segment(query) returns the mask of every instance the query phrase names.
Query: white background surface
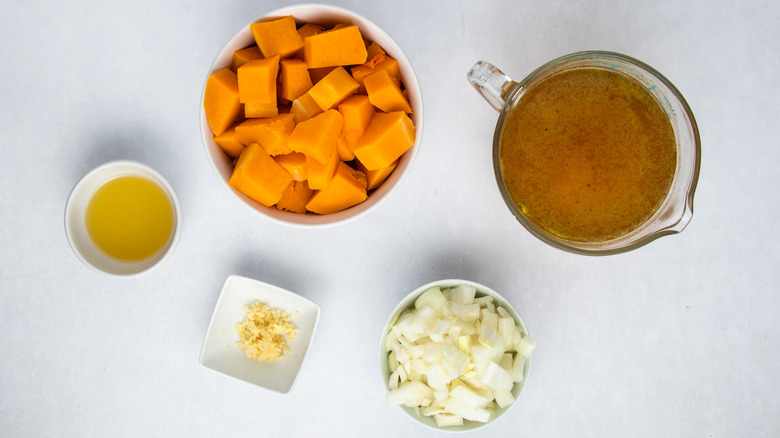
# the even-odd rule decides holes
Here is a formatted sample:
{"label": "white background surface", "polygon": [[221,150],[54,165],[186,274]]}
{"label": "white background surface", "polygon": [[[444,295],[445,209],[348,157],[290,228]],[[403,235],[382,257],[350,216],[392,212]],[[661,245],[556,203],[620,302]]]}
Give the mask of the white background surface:
{"label": "white background surface", "polygon": [[[300,230],[272,223],[230,197],[208,165],[197,128],[201,91],[209,66],[224,43],[246,23],[286,3],[266,1],[3,1],[0,5],[0,349],[0,437],[183,436],[437,436],[386,405],[376,359],[379,332],[395,303],[417,286],[441,278],[466,278],[500,291],[514,304],[538,343],[528,386],[509,415],[471,436],[560,437],[771,437],[780,435],[780,308],[778,272],[780,93],[776,80],[780,65],[780,5],[774,1],[515,2],[333,1],[371,19],[393,36],[413,63],[423,91],[426,118],[422,149],[404,185],[379,209],[359,220],[330,230]],[[523,229],[504,206],[492,176],[490,145],[497,114],[468,84],[464,75],[474,62],[484,58],[518,79],[552,58],[583,49],[615,50],[641,59],[662,72],[685,95],[700,125],[703,155],[693,221],[682,234],[664,238],[632,253],[599,259],[548,248]],[[155,271],[136,279],[105,278],[83,266],[69,249],[62,224],[67,195],[79,178],[95,166],[113,159],[138,159],[162,173],[176,189],[184,212],[183,234],[173,256]],[[199,368],[197,358],[218,293],[229,274],[245,275],[292,290],[318,303],[322,309],[319,329],[292,393],[283,397]]]}

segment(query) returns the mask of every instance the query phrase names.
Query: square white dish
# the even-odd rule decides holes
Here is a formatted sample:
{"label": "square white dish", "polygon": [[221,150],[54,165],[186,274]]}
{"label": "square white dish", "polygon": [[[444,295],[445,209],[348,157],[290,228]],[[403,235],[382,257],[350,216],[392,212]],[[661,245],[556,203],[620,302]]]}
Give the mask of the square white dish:
{"label": "square white dish", "polygon": [[[296,294],[279,287],[241,276],[232,275],[227,278],[217,302],[203,344],[199,360],[200,365],[215,372],[258,386],[277,392],[285,394],[290,391],[305,358],[317,327],[320,310],[318,305]],[[290,352],[275,362],[263,362],[249,358],[235,343],[240,339],[233,328],[247,316],[243,306],[251,306],[256,300],[270,307],[288,311],[290,321],[298,331],[293,341],[289,343]]]}

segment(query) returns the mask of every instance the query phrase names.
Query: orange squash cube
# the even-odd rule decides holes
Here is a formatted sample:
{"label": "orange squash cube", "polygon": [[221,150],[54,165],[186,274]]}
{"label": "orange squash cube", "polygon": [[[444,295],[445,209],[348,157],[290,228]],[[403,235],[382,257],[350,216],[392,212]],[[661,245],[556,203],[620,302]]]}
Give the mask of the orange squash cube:
{"label": "orange squash cube", "polygon": [[[323,113],[301,122],[296,125],[289,137],[287,144],[291,151],[303,153],[309,158],[317,161],[322,164],[326,164],[331,159],[333,154],[337,152],[336,140],[341,133],[343,124],[343,118],[339,112],[335,110],[328,110]],[[311,169],[307,170],[311,173]]]}
{"label": "orange squash cube", "polygon": [[286,16],[279,19],[250,24],[250,28],[256,43],[262,53],[266,57],[278,56],[287,57],[294,54],[303,47],[303,40],[297,30],[293,16]]}
{"label": "orange squash cube", "polygon": [[306,181],[295,181],[295,180],[290,183],[279,201],[276,205],[276,209],[289,211],[301,214],[306,214],[306,205],[310,199],[314,191],[309,188]]}
{"label": "orange squash cube", "polygon": [[237,71],[239,95],[239,98],[242,103],[250,102],[254,103],[277,104],[276,93],[277,77],[279,66],[279,55],[267,58],[255,60],[249,62],[239,67]]}
{"label": "orange squash cube", "polygon": [[375,56],[380,55],[386,55],[386,53],[382,47],[377,43],[374,41],[368,45],[367,50],[367,59],[370,60],[374,58]]}
{"label": "orange squash cube", "polygon": [[349,74],[343,67],[338,67],[333,70],[321,80],[311,87],[308,93],[323,111],[327,110],[332,108],[352,94],[358,89],[359,85]]}
{"label": "orange squash cube", "polygon": [[324,112],[308,93],[305,93],[293,101],[289,112],[294,113],[295,123],[299,123]]}
{"label": "orange squash cube", "polygon": [[288,140],[295,126],[293,114],[286,113],[273,117],[265,118],[249,119],[241,123],[236,126],[236,138],[244,144],[248,145],[254,143],[259,144],[267,154],[272,155],[286,154],[291,152],[288,145]]}
{"label": "orange squash cube", "polygon": [[281,72],[280,76],[281,82],[281,90],[280,94],[282,98],[291,101],[296,99],[308,91],[313,85],[306,65],[302,60],[296,59],[287,59],[281,61]]}
{"label": "orange squash cube", "polygon": [[235,127],[231,127],[220,135],[218,136],[214,136],[213,140],[217,143],[229,157],[234,158],[238,157],[244,148],[246,146],[236,138],[236,132]]}
{"label": "orange squash cube", "polygon": [[357,164],[357,168],[366,175],[367,183],[367,190],[372,190],[380,186],[393,171],[397,167],[398,159],[394,162],[388,167],[376,170],[368,170],[358,159]]}
{"label": "orange squash cube", "polygon": [[277,203],[292,180],[291,176],[279,165],[257,144],[253,143],[245,148],[239,157],[232,175],[229,181],[230,186],[264,206],[269,207]]}
{"label": "orange squash cube", "polygon": [[229,68],[225,68],[209,76],[206,85],[204,93],[204,109],[208,123],[214,135],[219,136],[232,126],[241,111],[239,96],[237,77]]}
{"label": "orange squash cube", "polygon": [[310,68],[361,64],[367,61],[367,50],[358,26],[352,25],[320,33],[304,38],[304,60]]}
{"label": "orange squash cube", "polygon": [[306,160],[307,178],[308,184],[311,189],[318,190],[323,189],[327,187],[334,175],[338,165],[341,161],[337,150],[334,150],[331,156],[326,163],[321,163],[307,156]]}
{"label": "orange squash cube", "polygon": [[288,154],[274,156],[274,160],[290,174],[295,181],[303,181],[307,179],[306,155],[297,152],[293,152]]}
{"label": "orange squash cube", "polygon": [[356,158],[351,148],[347,144],[344,133],[337,138],[337,150],[341,161],[350,161]]}
{"label": "orange squash cube", "polygon": [[387,70],[380,70],[364,78],[364,83],[370,101],[374,106],[387,113],[397,111],[402,111],[406,113],[412,113],[411,106],[400,88],[392,78]]}
{"label": "orange squash cube", "polygon": [[[383,56],[381,55],[374,58],[368,58],[371,60],[368,63],[357,66],[351,67],[351,74],[356,81],[361,85],[357,92],[360,94],[366,94],[366,91],[364,81],[367,76],[382,70],[386,70],[393,79],[396,84],[400,86],[401,80],[400,67],[396,59],[387,56]],[[374,63],[377,59],[381,59],[378,63]]]}
{"label": "orange squash cube", "polygon": [[357,142],[363,135],[367,126],[374,114],[374,107],[367,96],[363,95],[353,95],[348,98],[338,105],[338,110],[344,118],[343,132],[348,147],[352,150],[357,146]]}
{"label": "orange squash cube", "polygon": [[313,84],[315,84],[322,80],[326,76],[337,67],[324,67],[322,68],[317,68],[309,69],[309,73]]}
{"label": "orange squash cube", "polygon": [[369,170],[377,170],[388,167],[413,145],[415,138],[415,128],[410,118],[402,110],[390,113],[376,112],[369,123],[364,134],[359,140],[354,152],[358,160]]}
{"label": "orange squash cube", "polygon": [[243,104],[245,118],[262,118],[273,117],[279,114],[278,106],[274,103],[267,103],[247,102]]}
{"label": "orange squash cube", "polygon": [[315,35],[323,32],[327,30],[324,26],[318,24],[312,23],[306,23],[296,30],[302,39],[304,39],[307,37]]}
{"label": "orange squash cube", "polygon": [[234,51],[232,57],[231,68],[235,73],[239,67],[245,64],[250,61],[263,58],[262,54],[257,46],[252,46]]}
{"label": "orange squash cube", "polygon": [[367,185],[365,175],[358,171],[353,169],[343,162],[339,162],[336,172],[327,187],[314,193],[309,201],[306,205],[307,210],[320,214],[330,214],[338,212],[364,201],[367,197],[366,189]]}

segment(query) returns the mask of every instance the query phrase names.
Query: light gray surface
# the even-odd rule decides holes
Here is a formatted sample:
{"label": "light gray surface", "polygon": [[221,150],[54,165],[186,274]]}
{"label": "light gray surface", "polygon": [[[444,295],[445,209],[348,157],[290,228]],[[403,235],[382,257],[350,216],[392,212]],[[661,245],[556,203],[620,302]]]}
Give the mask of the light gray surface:
{"label": "light gray surface", "polygon": [[[426,119],[421,153],[404,185],[380,208],[361,220],[327,230],[300,230],[271,223],[229,196],[207,163],[198,131],[198,110],[206,72],[223,43],[249,21],[286,3],[257,1],[67,2],[37,0],[0,3],[0,186],[0,437],[57,436],[437,436],[386,405],[377,364],[378,333],[396,302],[415,287],[436,279],[458,277],[480,282],[504,294],[512,302],[539,343],[527,388],[510,414],[473,436],[560,437],[772,437],[780,434],[780,345],[778,275],[780,92],[775,80],[780,67],[780,5],[774,1],[506,2],[334,2],[368,17],[394,36],[415,67],[423,91]],[[504,206],[493,179],[490,146],[496,114],[465,81],[466,70],[478,59],[493,62],[517,80],[549,59],[583,49],[614,50],[639,58],[665,74],[686,96],[701,129],[703,159],[693,221],[681,235],[667,237],[632,253],[602,259],[568,254],[543,245],[517,224]],[[62,225],[67,195],[80,176],[103,162],[119,158],[143,161],[162,173],[178,192],[184,215],[183,234],[173,256],[149,275],[127,280],[103,277],[83,266],[69,249]],[[220,288],[229,274],[245,275],[292,290],[318,303],[322,309],[319,329],[293,391],[284,397],[201,369],[196,360]]]}

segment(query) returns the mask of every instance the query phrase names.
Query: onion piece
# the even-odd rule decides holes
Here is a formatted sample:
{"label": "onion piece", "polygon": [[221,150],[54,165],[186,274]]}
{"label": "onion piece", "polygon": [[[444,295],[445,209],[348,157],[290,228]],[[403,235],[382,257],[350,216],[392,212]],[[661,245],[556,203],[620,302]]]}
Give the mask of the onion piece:
{"label": "onion piece", "polygon": [[485,408],[488,404],[492,400],[479,394],[465,385],[459,385],[450,392],[449,397],[457,399],[472,408]]}
{"label": "onion piece", "polygon": [[476,292],[476,288],[469,285],[461,284],[451,289],[451,294],[450,299],[453,303],[468,304],[473,303],[475,299]]}
{"label": "onion piece", "polygon": [[388,392],[386,398],[386,402],[391,405],[398,405],[412,403],[422,404],[424,400],[432,398],[434,392],[427,385],[419,381],[408,381],[401,385],[396,389]]}
{"label": "onion piece", "polygon": [[447,427],[458,426],[463,425],[463,418],[455,415],[449,414],[444,414],[438,413],[434,415],[434,419],[438,427]]}
{"label": "onion piece", "polygon": [[512,395],[511,391],[507,390],[497,390],[494,392],[495,396],[495,400],[497,405],[502,408],[511,405],[515,400],[514,396]]}
{"label": "onion piece", "polygon": [[495,362],[490,361],[481,374],[480,379],[483,384],[495,390],[505,389],[510,391],[514,383],[514,381],[511,374]]}
{"label": "onion piece", "polygon": [[442,293],[438,286],[435,286],[423,292],[415,301],[415,309],[420,309],[426,306],[438,311],[441,308],[447,304],[447,298]]}
{"label": "onion piece", "polygon": [[468,420],[486,423],[490,418],[490,413],[488,410],[480,408],[474,408],[470,407],[458,399],[450,398],[445,405],[445,411],[461,417]]}

